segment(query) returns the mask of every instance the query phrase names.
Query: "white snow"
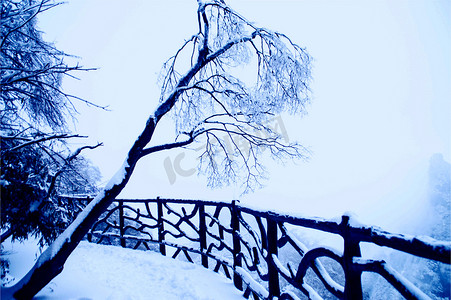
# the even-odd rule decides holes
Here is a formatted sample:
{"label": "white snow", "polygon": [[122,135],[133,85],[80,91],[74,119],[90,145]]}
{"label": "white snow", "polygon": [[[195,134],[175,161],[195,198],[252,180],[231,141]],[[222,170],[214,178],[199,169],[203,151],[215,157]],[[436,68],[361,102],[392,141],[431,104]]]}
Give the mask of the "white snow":
{"label": "white snow", "polygon": [[289,277],[291,277],[289,270],[283,266],[283,265],[278,258],[278,256],[274,254],[272,254],[272,258],[278,270],[286,276]]}
{"label": "white snow", "polygon": [[285,291],[287,292],[283,292],[293,298],[295,300],[300,300],[300,299],[296,294],[291,291]]}
{"label": "white snow", "polygon": [[45,251],[39,258],[35,267],[37,268],[45,262],[53,258],[58,252],[61,248],[66,242],[70,242],[72,235],[76,229],[84,220],[92,209],[102,200],[105,195],[105,191],[112,188],[113,186],[121,183],[124,179],[126,175],[126,170],[129,166],[127,159],[126,159],[120,168],[107,184],[87,206],[81,211],[73,222],[69,226]]}
{"label": "white snow", "polygon": [[119,169],[115,174],[109,181],[104,188],[104,190],[108,190],[112,188],[114,185],[118,185],[119,184],[125,179],[127,172],[127,168],[129,168],[130,167],[127,161],[128,159],[128,157],[127,157],[120,168]]}
{"label": "white snow", "polygon": [[305,290],[309,293],[308,297],[311,299],[316,300],[323,300],[323,298],[309,285],[305,283],[302,284],[302,285]]}
{"label": "white snow", "polygon": [[[156,252],[127,249],[115,246],[98,245],[82,241],[67,260],[63,272],[52,281],[36,296],[40,299],[194,299],[243,299],[241,292],[236,289],[230,280],[201,266],[163,256]],[[17,276],[23,275],[33,263],[34,257],[31,242],[25,244],[11,243],[6,247],[13,253],[9,255],[12,275]]]}
{"label": "white snow", "polygon": [[[400,273],[388,265],[384,262],[383,261],[380,265],[382,269],[387,275],[387,273],[391,275],[405,287],[406,287],[409,292],[417,299],[423,300],[432,299],[422,291],[406,278]],[[353,262],[362,265],[371,264],[375,262],[377,263],[377,261],[372,260],[368,259],[364,259],[355,257],[354,259],[353,257]]]}
{"label": "white snow", "polygon": [[254,279],[252,277],[246,270],[241,267],[236,267],[236,271],[241,277],[245,283],[246,284],[251,287],[251,289],[260,295],[266,298],[270,297],[269,296],[269,292],[261,285]]}
{"label": "white snow", "polygon": [[324,279],[333,289],[337,291],[344,292],[344,287],[339,284],[334,280],[332,278],[323,265],[319,260],[315,260],[315,264],[320,273]]}
{"label": "white snow", "polygon": [[59,235],[55,241],[48,247],[44,251],[38,259],[34,268],[37,268],[44,263],[54,257],[65,243],[70,242],[71,237],[77,227],[81,224],[88,214],[97,203],[102,199],[105,194],[105,190],[102,190],[77,216],[76,218],[63,233]]}

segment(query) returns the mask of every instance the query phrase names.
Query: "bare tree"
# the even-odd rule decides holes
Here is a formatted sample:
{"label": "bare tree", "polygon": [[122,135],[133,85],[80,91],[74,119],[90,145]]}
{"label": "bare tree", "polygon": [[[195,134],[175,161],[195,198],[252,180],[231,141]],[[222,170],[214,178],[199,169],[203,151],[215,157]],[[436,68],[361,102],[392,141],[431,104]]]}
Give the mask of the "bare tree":
{"label": "bare tree", "polygon": [[[134,143],[118,172],[69,227],[38,259],[35,265],[24,278],[11,288],[2,291],[5,295],[23,299],[30,298],[62,271],[65,261],[103,211],[107,208],[128,182],[138,161],[142,158],[155,152],[187,146],[195,142],[204,143],[205,147],[200,160],[200,169],[206,172],[212,187],[244,176],[244,190],[249,190],[258,185],[258,179],[262,174],[262,166],[259,159],[265,150],[275,158],[304,157],[305,149],[297,144],[286,144],[276,132],[267,124],[267,120],[282,112],[303,113],[309,97],[310,58],[306,51],[298,46],[283,34],[258,27],[241,16],[220,0],[198,1],[197,15],[199,28],[198,32],[185,42],[176,53],[164,64],[160,102],[153,115],[149,116],[143,130]],[[173,115],[176,126],[176,139],[165,144],[149,146],[158,124],[169,113]],[[243,64],[249,66],[251,77],[240,77]],[[186,69],[187,62],[180,59],[187,53],[190,60]],[[247,147],[239,147],[244,141]]]}

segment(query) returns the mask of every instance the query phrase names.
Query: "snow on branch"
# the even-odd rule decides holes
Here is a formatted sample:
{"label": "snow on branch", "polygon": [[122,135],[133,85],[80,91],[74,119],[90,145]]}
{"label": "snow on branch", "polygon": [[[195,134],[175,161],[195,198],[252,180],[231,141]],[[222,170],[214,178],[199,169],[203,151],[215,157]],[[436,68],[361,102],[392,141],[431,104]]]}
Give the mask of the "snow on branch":
{"label": "snow on branch", "polygon": [[[80,138],[86,138],[86,136],[81,136],[77,134],[73,135],[69,134],[57,134],[53,135],[50,135],[39,138],[33,139],[25,138],[21,138],[27,140],[28,141],[8,149],[2,149],[1,153],[2,152],[6,152],[6,151],[10,152],[19,150],[21,148],[32,145],[32,144],[36,144],[51,140],[58,139]],[[3,136],[0,138],[5,139],[18,139],[18,137]]]}
{"label": "snow on branch", "polygon": [[353,258],[353,261],[361,270],[375,272],[382,276],[385,279],[403,295],[407,299],[419,299],[424,300],[431,298],[428,296],[417,287],[413,284],[401,274],[389,266],[387,265],[385,261],[371,260],[364,259],[360,258]]}
{"label": "snow on branch", "polygon": [[[220,186],[239,179],[243,183],[244,193],[260,186],[260,178],[264,177],[264,167],[260,162],[262,153],[267,150],[274,159],[305,158],[310,154],[307,149],[296,143],[289,143],[267,124],[277,115],[285,112],[304,114],[310,95],[309,85],[311,76],[310,70],[311,59],[307,52],[289,39],[286,35],[255,26],[230,8],[222,1],[199,2],[198,12],[199,31],[184,43],[175,54],[164,64],[161,74],[161,103],[154,116],[157,123],[168,111],[174,116],[177,137],[186,133],[196,133],[187,140],[145,149],[145,153],[188,145],[195,141],[200,142],[205,146],[200,156],[200,172],[207,174],[210,186]],[[186,61],[180,61],[186,52],[191,57],[186,70]]]}

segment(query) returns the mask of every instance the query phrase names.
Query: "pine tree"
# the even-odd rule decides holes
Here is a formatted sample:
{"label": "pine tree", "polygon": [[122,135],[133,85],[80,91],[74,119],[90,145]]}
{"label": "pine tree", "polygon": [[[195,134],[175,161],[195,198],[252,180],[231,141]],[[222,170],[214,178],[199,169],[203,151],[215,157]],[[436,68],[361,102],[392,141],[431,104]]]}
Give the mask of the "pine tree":
{"label": "pine tree", "polygon": [[63,61],[68,55],[57,49],[51,44],[43,40],[41,32],[37,28],[37,15],[59,5],[49,0],[30,0],[18,1],[6,0],[1,2],[0,35],[0,125],[1,151],[1,175],[0,179],[2,202],[1,216],[2,242],[8,237],[23,239],[30,234],[40,235],[41,244],[49,244],[71,222],[74,216],[66,209],[68,204],[61,200],[57,195],[79,193],[96,193],[95,185],[100,176],[98,171],[85,159],[79,156],[81,150],[94,147],[83,147],[73,152],[69,148],[67,140],[80,136],[70,133],[66,122],[75,118],[74,99],[89,103],[76,97],[64,93],[61,87],[62,79],[66,76],[71,76],[71,72],[86,70],[78,66],[69,66]]}

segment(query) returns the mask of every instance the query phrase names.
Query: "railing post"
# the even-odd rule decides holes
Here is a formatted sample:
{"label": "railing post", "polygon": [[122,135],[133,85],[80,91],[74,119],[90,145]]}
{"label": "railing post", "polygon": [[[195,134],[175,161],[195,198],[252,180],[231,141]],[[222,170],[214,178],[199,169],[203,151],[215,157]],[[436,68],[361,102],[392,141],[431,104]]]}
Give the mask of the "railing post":
{"label": "railing post", "polygon": [[343,265],[345,276],[345,283],[344,298],[346,299],[359,300],[363,298],[361,279],[361,271],[355,268],[353,264],[353,257],[360,257],[361,253],[358,240],[354,240],[349,231],[349,216],[342,216],[342,220],[341,224],[342,228],[342,236],[344,241]]}
{"label": "railing post", "polygon": [[[92,243],[92,231],[93,227],[91,227],[88,232],[87,234],[87,238],[88,242]],[[88,205],[91,200],[90,198],[89,200],[89,197],[86,198],[87,204],[82,207],[84,208]]]}
{"label": "railing post", "polygon": [[[233,200],[231,210],[231,226],[233,233],[233,266],[234,270],[238,267],[242,266],[240,255],[241,249],[241,244],[240,240],[238,236],[240,228],[239,217],[238,218],[239,213],[238,209],[236,205],[236,200]],[[240,276],[234,271],[233,279],[234,284],[236,288],[242,291],[243,289],[242,280]]]}
{"label": "railing post", "polygon": [[126,246],[126,240],[124,239],[125,229],[124,214],[123,205],[123,201],[119,200],[119,225],[120,239],[120,243],[121,247],[125,248]]}
{"label": "railing post", "polygon": [[162,203],[159,196],[158,198],[157,196],[157,203],[158,225],[158,238],[160,253],[165,256],[166,254],[166,249],[164,243],[163,245],[164,237],[164,233],[163,214],[163,208]]}
{"label": "railing post", "polygon": [[268,243],[267,247],[268,253],[268,257],[267,261],[268,267],[268,281],[270,298],[273,297],[280,297],[279,275],[272,256],[274,255],[277,256],[278,252],[277,239],[278,241],[277,232],[277,222],[267,217],[267,239]]}
{"label": "railing post", "polygon": [[[207,233],[206,235],[207,229],[205,215],[205,205],[203,204],[199,204],[199,230],[200,248],[201,252],[203,252],[207,250]],[[206,268],[208,268],[208,256],[207,256],[203,254],[201,256],[202,261],[202,265]]]}

